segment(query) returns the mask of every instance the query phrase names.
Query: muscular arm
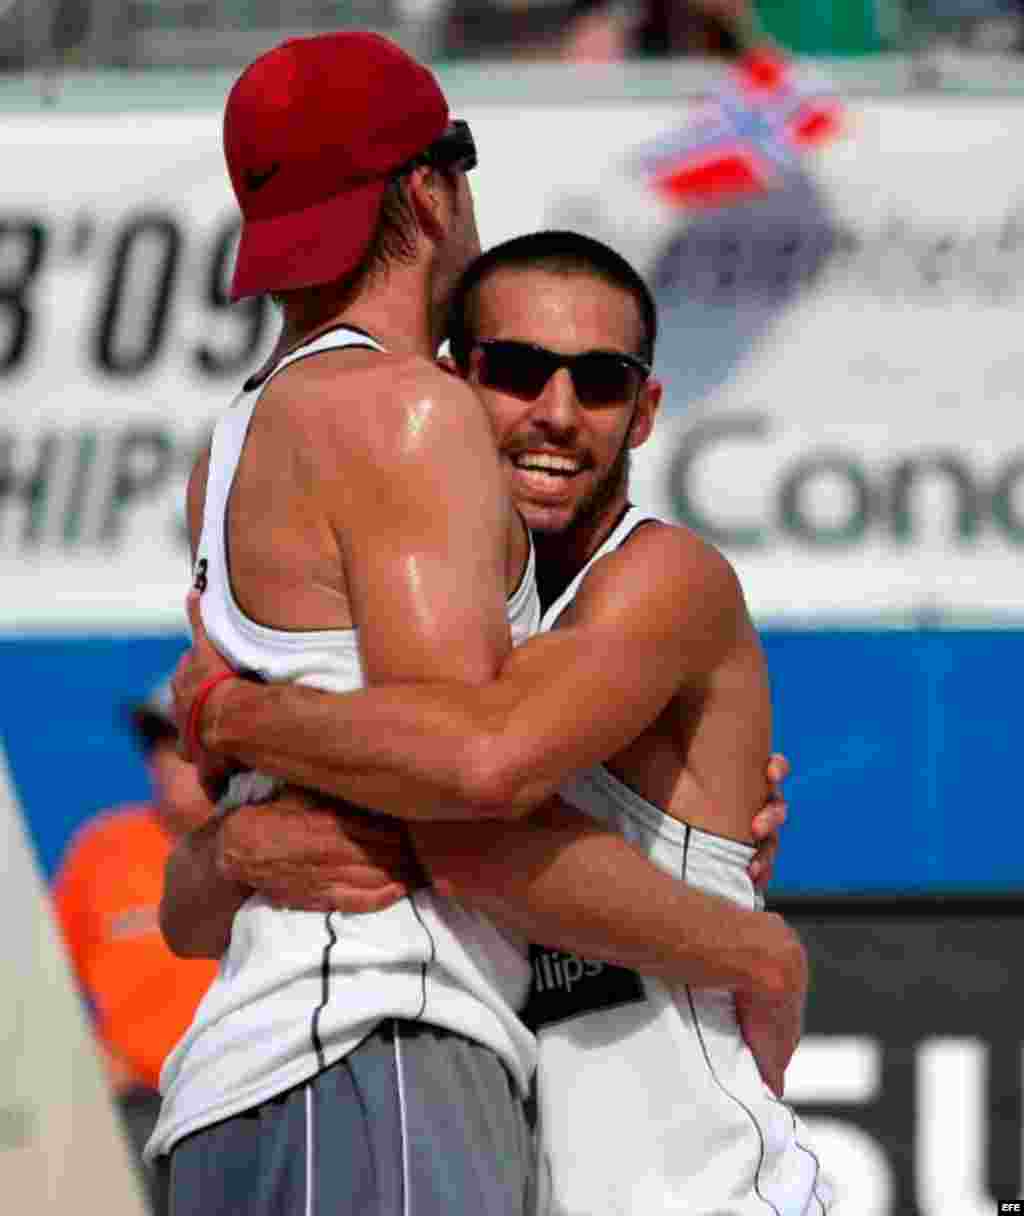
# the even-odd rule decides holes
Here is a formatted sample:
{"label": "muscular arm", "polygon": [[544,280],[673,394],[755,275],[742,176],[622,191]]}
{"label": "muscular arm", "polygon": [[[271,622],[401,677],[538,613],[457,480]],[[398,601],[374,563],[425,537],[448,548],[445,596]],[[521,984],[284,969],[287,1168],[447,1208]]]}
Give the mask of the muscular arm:
{"label": "muscular arm", "polygon": [[[613,832],[599,827],[585,815],[554,803],[522,824],[460,823],[453,831],[440,824],[418,824],[413,833],[420,857],[437,886],[486,911],[506,927],[526,937],[684,982],[768,989],[785,973],[792,975],[793,941],[780,926],[691,890],[683,890]],[[731,635],[736,593],[719,567],[704,578],[705,594],[696,598],[706,616],[715,606],[714,591],[725,601],[714,617],[722,633],[717,640],[693,613],[678,613],[678,575],[661,544],[656,544],[650,579],[626,578],[613,561],[590,577],[576,621],[558,634],[566,662],[548,662],[547,638],[532,640],[511,656],[496,683],[501,694],[492,700],[519,729],[522,746],[543,770],[542,785],[526,786],[529,797],[589,757],[579,748],[591,746],[603,757],[621,737],[632,738],[675,692],[679,669],[664,660],[666,645],[678,656],[686,644],[693,648],[692,669],[714,664]],[[309,771],[286,764],[282,774],[312,785],[321,781],[321,752],[341,757],[335,789],[367,799],[367,783],[346,768],[346,740],[335,723],[337,712],[378,700],[405,722],[409,704],[486,705],[493,685],[471,688],[436,684],[377,689],[338,698],[286,687],[245,686],[229,682],[233,695],[272,707],[263,728],[275,735],[266,752],[243,753],[242,758],[257,766],[287,748],[278,731],[313,762]],[[424,732],[423,765],[411,784],[401,764],[381,774],[408,803],[464,741],[436,737],[410,715],[412,730]],[[405,737],[391,733],[382,740],[378,763],[394,765]],[[297,730],[286,717],[293,693],[324,718],[300,718]],[[446,786],[428,786],[433,804],[447,814]],[[362,748],[372,735],[354,715],[351,728]],[[646,595],[623,597],[622,583],[647,588]],[[568,760],[562,752],[562,735],[576,733]],[[604,657],[607,649],[620,656],[613,672]],[[449,713],[438,718],[451,725],[456,716]],[[590,744],[587,731],[595,732],[599,742]],[[504,740],[511,756],[518,749]],[[644,611],[633,611],[638,597]]]}
{"label": "muscular arm", "polygon": [[481,910],[513,935],[638,970],[672,983],[722,987],[772,1000],[787,992],[800,1000],[806,983],[806,960],[796,935],[776,916],[748,911],[684,885],[654,867],[620,835],[552,799],[527,819],[510,823],[422,824],[410,828],[418,856],[413,856],[394,822],[356,812],[329,811],[317,800],[293,791],[266,805],[242,808],[179,841],[168,865],[168,886],[160,922],[171,947],[182,956],[218,957],[228,945],[234,912],[255,888],[284,906],[366,913],[383,908],[425,881],[417,864],[428,866],[436,890]]}
{"label": "muscular arm", "polygon": [[[394,359],[383,376],[365,378],[351,400],[331,403],[332,376],[306,378],[303,402],[279,401],[278,409],[296,409],[295,427],[306,427],[309,449],[321,460],[319,488],[327,524],[335,536],[344,567],[344,582],[367,680],[380,682],[441,680],[470,683],[493,679],[510,644],[504,591],[509,507],[489,425],[471,389],[421,359]],[[175,851],[166,872],[160,924],[171,948],[182,954],[219,954],[226,944],[234,915],[250,891],[224,874],[219,851],[219,825],[186,838]],[[201,527],[209,456],[202,457],[190,477],[187,506],[194,555]]]}
{"label": "muscular arm", "polygon": [[530,940],[634,969],[672,983],[719,987],[774,996],[797,988],[806,981],[806,961],[797,937],[778,916],[751,911],[687,885],[656,868],[618,834],[553,798],[524,821],[495,824],[415,826],[411,831],[437,891],[479,908],[508,930]]}
{"label": "muscular arm", "polygon": [[345,585],[368,685],[447,681],[471,687],[493,680],[511,646],[505,606],[505,572],[511,512],[489,424],[472,390],[430,364],[405,360],[385,377],[381,398],[372,402],[366,420],[340,419],[333,452],[326,453],[325,464],[335,471],[336,482],[329,484],[330,516],[344,563]]}
{"label": "muscular arm", "polygon": [[739,1024],[766,1084],[781,1098],[785,1089],[785,1072],[800,1039],[809,979],[806,951],[795,932],[776,914],[747,910],[682,883],[654,867],[619,836],[553,800],[528,819],[502,823],[412,825],[410,829],[436,890],[478,908],[507,930],[581,956],[605,960],[672,983],[725,988],[733,991]]}
{"label": "muscular arm", "polygon": [[612,756],[654,722],[684,680],[703,678],[733,642],[744,610],[737,582],[725,561],[681,530],[662,529],[656,539],[638,537],[629,545],[645,545],[651,554],[638,568],[629,548],[604,559],[588,576],[568,625],[534,638],[507,656],[496,679],[481,684],[438,682],[366,688],[343,696],[326,696],[294,686],[265,687],[231,680],[217,689],[200,720],[203,746],[259,769],[407,819],[504,818],[523,816],[552,793],[572,773]]}
{"label": "muscular arm", "polygon": [[[775,999],[806,984],[806,961],[798,939],[779,917],[752,912],[689,887],[657,869],[617,833],[552,799],[527,819],[511,823],[413,825],[411,831],[419,860],[429,869],[436,890],[484,912],[513,935],[644,972],[671,983],[721,987]],[[183,956],[218,957],[228,945],[234,913],[255,887],[286,905],[296,905],[288,893],[299,891],[297,907],[327,911],[360,886],[366,893],[359,912],[385,907],[422,880],[398,835],[389,835],[368,815],[336,813],[292,794],[272,803],[233,811],[227,818],[211,822],[179,841],[169,860],[160,924],[172,948]]]}

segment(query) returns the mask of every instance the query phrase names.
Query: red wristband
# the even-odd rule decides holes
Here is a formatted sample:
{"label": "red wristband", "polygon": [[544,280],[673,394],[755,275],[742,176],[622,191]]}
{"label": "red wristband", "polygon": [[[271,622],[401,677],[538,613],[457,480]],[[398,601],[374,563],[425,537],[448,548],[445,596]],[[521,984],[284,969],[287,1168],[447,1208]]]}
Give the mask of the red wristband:
{"label": "red wristband", "polygon": [[215,687],[227,679],[236,678],[238,674],[232,670],[227,670],[219,672],[203,681],[198,690],[190,706],[186,730],[186,741],[190,753],[194,758],[203,748],[198,736],[198,730],[201,714],[206,701]]}

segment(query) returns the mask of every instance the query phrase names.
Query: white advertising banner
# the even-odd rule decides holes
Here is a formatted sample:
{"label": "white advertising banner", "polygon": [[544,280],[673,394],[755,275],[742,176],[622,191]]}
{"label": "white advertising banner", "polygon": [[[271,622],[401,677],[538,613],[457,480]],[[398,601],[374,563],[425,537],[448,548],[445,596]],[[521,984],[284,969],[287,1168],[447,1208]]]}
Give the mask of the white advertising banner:
{"label": "white advertising banner", "polygon": [[[697,210],[670,202],[651,186],[652,149],[670,150],[690,113],[686,103],[496,107],[456,98],[455,110],[472,121],[482,160],[473,182],[484,245],[538,227],[574,227],[607,240],[632,259],[655,288],[662,323],[655,368],[666,384],[666,402],[653,440],[635,457],[635,500],[697,526],[733,559],[758,619],[799,623],[1024,619],[1024,448],[1015,405],[1024,370],[1024,189],[1019,169],[1024,106],[1008,100],[894,100],[851,103],[845,135],[812,155],[792,160],[768,192],[719,208]],[[8,116],[1,136],[6,168],[0,225],[0,629],[178,628],[188,567],[181,522],[184,481],[195,450],[273,335],[270,307],[224,301],[234,239],[234,209],[219,151],[219,114],[110,117]]]}
{"label": "white advertising banner", "polygon": [[227,308],[223,285],[233,251],[235,210],[221,162],[218,119],[214,116],[101,119],[7,118],[1,138],[8,169],[0,212],[0,271],[4,302],[0,331],[0,624],[10,629],[124,627],[135,629],[180,625],[188,567],[183,524],[183,490],[192,458],[216,415],[251,368],[270,316],[264,307]]}

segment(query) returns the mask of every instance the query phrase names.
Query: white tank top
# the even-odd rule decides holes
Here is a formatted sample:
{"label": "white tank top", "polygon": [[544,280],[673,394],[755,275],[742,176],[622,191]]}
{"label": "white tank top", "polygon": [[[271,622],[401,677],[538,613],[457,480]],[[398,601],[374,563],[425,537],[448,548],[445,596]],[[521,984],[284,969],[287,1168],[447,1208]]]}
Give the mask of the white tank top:
{"label": "white tank top", "polygon": [[[182,1136],[273,1097],[342,1058],[384,1017],[401,1017],[450,1028],[498,1052],[524,1092],[535,1066],[535,1041],[516,1015],[528,989],[529,969],[524,943],[513,942],[487,919],[431,892],[418,892],[381,913],[353,916],[280,910],[255,895],[235,914],[230,945],[188,1031],[165,1063],[160,1085],[165,1099],[146,1156],[166,1153]],[[255,671],[269,681],[292,681],[339,693],[364,685],[356,630],[284,631],[260,625],[246,616],[232,595],[225,545],[227,501],[251,418],[269,376],[258,385],[247,385],[215,428],[200,542],[195,567],[197,581],[205,586],[201,599],[202,620],[214,643],[237,667]],[[515,645],[538,630],[540,615],[532,544],[527,568],[507,607]],[[271,377],[296,360],[347,346],[382,349],[370,336],[341,327],[292,352],[274,368]],[[252,793],[268,779],[259,778],[246,787]]]}
{"label": "white tank top", "polygon": [[[805,1126],[764,1085],[737,1026],[731,993],[668,986],[648,977],[562,951],[532,947],[533,986],[523,1017],[538,1035],[538,1182],[536,1216],[649,1216],[653,1213],[685,1212],[694,1216],[815,1216],[827,1210],[828,1192]],[[681,880],[752,909],[763,904],[746,870],[754,851],[746,845],[696,829],[665,814],[600,765],[572,777],[559,791],[564,800],[621,832],[659,868]],[[657,518],[630,506],[594,557],[543,615],[542,629],[553,628],[596,561],[620,546],[642,525]]]}

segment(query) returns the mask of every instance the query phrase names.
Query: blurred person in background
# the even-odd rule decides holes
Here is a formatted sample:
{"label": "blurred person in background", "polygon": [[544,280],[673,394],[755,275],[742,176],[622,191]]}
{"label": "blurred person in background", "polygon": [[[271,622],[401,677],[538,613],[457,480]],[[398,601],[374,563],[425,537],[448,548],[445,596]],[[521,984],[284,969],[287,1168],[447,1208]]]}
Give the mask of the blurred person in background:
{"label": "blurred person in background", "polygon": [[752,38],[754,26],[754,10],[751,0],[645,0],[640,6],[642,12],[632,30],[631,55],[668,57],[695,56],[733,58],[740,54]]}
{"label": "blurred person in background", "polygon": [[51,71],[57,67],[71,65],[78,59],[89,38],[93,23],[93,0],[0,0],[0,72],[45,70]]}
{"label": "blurred person in background", "polygon": [[642,56],[736,56],[745,44],[753,19],[750,0],[453,0],[442,20],[441,54],[445,57],[490,59],[523,58],[581,63],[618,62]]}
{"label": "blurred person in background", "polygon": [[50,42],[53,52],[66,59],[72,59],[75,53],[83,47],[88,39],[92,24],[92,0],[54,0],[52,11]]}
{"label": "blurred person in background", "polygon": [[756,28],[755,15],[751,0],[637,0],[633,3],[623,3],[612,0],[575,0],[566,31],[563,57],[569,61],[580,63],[643,58],[670,58],[693,57],[735,59],[753,41]]}
{"label": "blurred person in background", "polygon": [[159,1112],[159,1076],[165,1057],[183,1033],[217,970],[209,960],[183,960],[169,950],[159,929],[158,913],[166,862],[178,838],[205,823],[213,809],[198,780],[194,766],[180,758],[168,684],[166,680],[129,712],[133,731],[143,756],[151,787],[150,801],[117,805],[95,814],[72,836],[55,877],[53,891],[58,919],[78,984],[91,1012],[97,1041],[123,1125],[145,1183],[154,1216],[163,1216],[168,1210],[166,1184],[143,1163],[141,1154]]}
{"label": "blurred person in background", "polygon": [[1018,53],[1024,50],[1024,0],[908,0],[908,14],[921,32],[919,38],[950,49],[992,53]]}

